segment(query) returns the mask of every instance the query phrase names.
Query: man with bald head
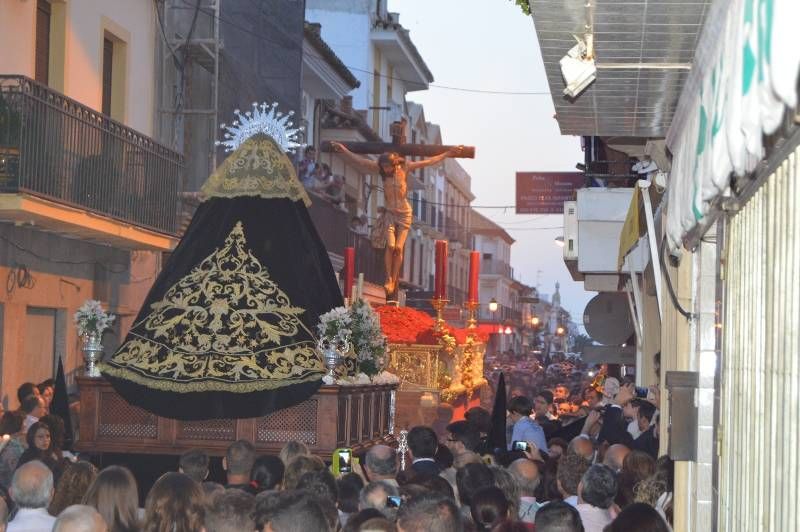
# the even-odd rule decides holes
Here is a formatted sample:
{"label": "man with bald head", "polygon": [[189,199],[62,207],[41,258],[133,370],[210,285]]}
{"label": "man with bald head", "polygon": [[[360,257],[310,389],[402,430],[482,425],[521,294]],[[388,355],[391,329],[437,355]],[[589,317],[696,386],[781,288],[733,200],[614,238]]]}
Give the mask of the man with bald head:
{"label": "man with bald head", "polygon": [[536,499],[535,492],[539,485],[540,481],[540,473],[539,468],[536,463],[526,458],[520,458],[511,463],[509,467],[509,471],[519,487],[520,495],[520,499],[519,520],[526,523],[534,523],[536,513],[542,505]]}
{"label": "man with bald head", "polygon": [[68,507],[61,512],[55,522],[51,532],[108,532],[108,528],[102,516],[92,506],[76,504]]}
{"label": "man with bald head", "polygon": [[568,446],[567,453],[574,453],[591,462],[594,460],[594,445],[589,437],[582,434],[572,439]]}
{"label": "man with bald head", "polygon": [[8,532],[38,532],[44,530],[51,530],[56,519],[48,514],[47,509],[51,501],[54,490],[54,481],[52,472],[46,465],[39,461],[31,461],[19,467],[14,473],[9,491],[12,499],[20,509],[8,526]]}
{"label": "man with bald head", "polygon": [[398,488],[396,477],[398,468],[397,457],[397,452],[390,447],[383,445],[375,445],[369,449],[366,455],[364,467],[369,480],[374,481],[382,480]]}
{"label": "man with bald head", "polygon": [[630,450],[627,446],[620,444],[614,444],[609,447],[606,452],[604,457],[603,464],[612,469],[615,473],[619,473],[622,469],[625,457],[629,454]]}

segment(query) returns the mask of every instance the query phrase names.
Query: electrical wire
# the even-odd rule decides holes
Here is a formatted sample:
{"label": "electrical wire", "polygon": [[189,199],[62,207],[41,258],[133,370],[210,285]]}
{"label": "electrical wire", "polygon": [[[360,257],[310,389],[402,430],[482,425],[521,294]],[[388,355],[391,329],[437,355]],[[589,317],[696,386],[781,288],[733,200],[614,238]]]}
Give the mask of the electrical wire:
{"label": "electrical wire", "polygon": [[56,264],[81,265],[97,265],[109,272],[109,273],[118,274],[124,273],[129,270],[129,266],[124,264],[117,264],[117,266],[121,266],[121,269],[116,269],[108,266],[102,262],[94,260],[82,260],[76,261],[72,260],[56,259],[42,255],[17,243],[4,235],[0,234],[0,240],[10,245],[19,251],[26,253],[31,256],[43,261]]}
{"label": "electrical wire", "polygon": [[[548,91],[528,91],[506,90],[496,90],[462,87],[430,83],[427,87],[438,89],[464,92],[478,94],[494,95],[517,96],[548,96],[552,93]],[[286,46],[286,44],[270,39],[263,35],[255,32],[241,25],[219,16],[218,20],[242,32],[250,35],[275,46],[290,50],[298,51],[302,49],[295,46]],[[415,82],[395,76],[388,76],[383,74],[377,73],[377,77],[395,81],[400,81],[407,84]],[[375,76],[376,72],[352,66],[344,64],[344,66],[350,70]],[[216,13],[199,8],[204,14],[214,17]],[[317,59],[325,61],[327,59],[315,54],[309,53],[309,55]],[[184,4],[191,5],[188,0],[181,0]],[[289,66],[285,61],[284,65]]]}
{"label": "electrical wire", "polygon": [[685,310],[677,299],[664,259],[666,248],[666,237],[663,237],[661,245],[661,250],[659,254],[659,260],[666,283],[669,295],[672,302],[677,311],[688,320],[691,321],[695,318],[694,314]]}

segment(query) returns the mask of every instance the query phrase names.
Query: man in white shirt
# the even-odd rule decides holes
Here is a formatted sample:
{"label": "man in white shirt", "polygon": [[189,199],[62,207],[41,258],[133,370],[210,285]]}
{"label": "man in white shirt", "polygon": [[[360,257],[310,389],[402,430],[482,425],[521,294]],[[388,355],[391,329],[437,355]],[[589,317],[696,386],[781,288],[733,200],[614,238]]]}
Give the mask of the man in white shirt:
{"label": "man in white shirt", "polygon": [[614,472],[607,466],[596,464],[589,468],[583,476],[578,488],[578,502],[577,509],[581,517],[585,532],[602,532],[605,527],[612,522],[616,515],[612,509],[617,492],[617,482]]}
{"label": "man in white shirt", "polygon": [[47,510],[52,498],[54,490],[54,480],[51,470],[40,461],[31,461],[19,467],[14,474],[10,489],[10,495],[13,501],[19,506],[19,510],[14,518],[8,525],[7,532],[50,532],[55,522],[55,517],[50,516]]}

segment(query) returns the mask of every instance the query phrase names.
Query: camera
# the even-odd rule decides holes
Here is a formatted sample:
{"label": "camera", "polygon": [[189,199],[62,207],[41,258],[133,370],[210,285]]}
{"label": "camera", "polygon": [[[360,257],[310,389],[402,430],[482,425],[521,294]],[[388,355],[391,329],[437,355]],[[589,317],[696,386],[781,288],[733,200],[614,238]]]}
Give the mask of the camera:
{"label": "camera", "polygon": [[529,451],[529,446],[527,442],[523,441],[514,441],[512,444],[512,451],[520,451],[524,452]]}

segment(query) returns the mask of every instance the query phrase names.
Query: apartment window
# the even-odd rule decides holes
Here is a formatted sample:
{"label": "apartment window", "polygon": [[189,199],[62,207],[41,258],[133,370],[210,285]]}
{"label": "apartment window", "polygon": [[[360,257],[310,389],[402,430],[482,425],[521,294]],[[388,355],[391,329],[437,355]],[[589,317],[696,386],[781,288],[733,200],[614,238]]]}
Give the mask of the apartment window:
{"label": "apartment window", "polygon": [[37,0],[36,20],[35,65],[35,77],[36,81],[47,84],[49,80],[50,46],[51,8],[50,3],[45,0]]}
{"label": "apartment window", "polygon": [[373,77],[373,98],[372,121],[372,127],[374,131],[380,134],[379,129],[380,123],[379,116],[380,98],[380,74],[378,70],[374,70]]}
{"label": "apartment window", "polygon": [[125,40],[106,30],[103,38],[102,59],[102,91],[101,112],[120,122],[124,122],[126,118],[126,96],[125,91],[127,84],[127,44]]}
{"label": "apartment window", "polygon": [[103,44],[103,58],[102,81],[102,105],[101,109],[103,114],[111,115],[112,86],[113,74],[113,64],[114,44],[112,40],[104,37]]}

